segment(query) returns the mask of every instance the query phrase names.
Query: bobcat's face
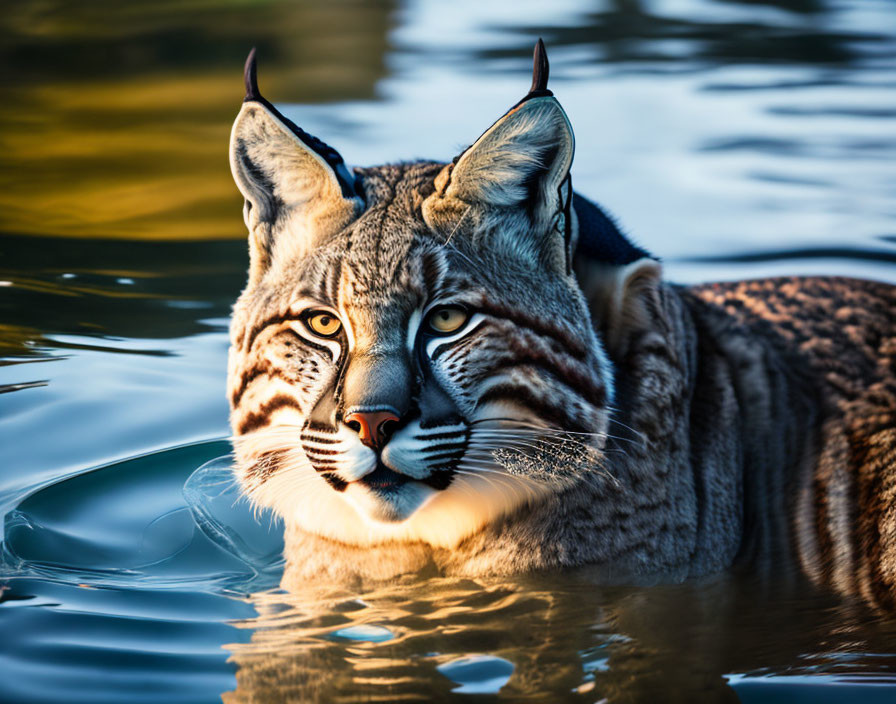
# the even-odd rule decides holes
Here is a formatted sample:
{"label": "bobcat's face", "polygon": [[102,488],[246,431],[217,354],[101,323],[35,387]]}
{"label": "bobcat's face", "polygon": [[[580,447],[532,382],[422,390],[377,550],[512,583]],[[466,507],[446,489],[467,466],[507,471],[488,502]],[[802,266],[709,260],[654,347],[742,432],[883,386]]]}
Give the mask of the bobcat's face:
{"label": "bobcat's face", "polygon": [[258,95],[250,59],[247,100],[234,126],[231,155],[235,177],[245,197],[252,258],[249,283],[234,311],[229,369],[229,388],[239,476],[247,495],[306,530],[351,544],[410,539],[449,547],[484,525],[567,486],[569,477],[599,461],[611,387],[609,369],[569,263],[573,231],[568,173],[573,137],[561,107],[547,91],[533,93],[498,122],[451,166],[423,163],[358,170],[352,178],[338,155],[291,124]]}

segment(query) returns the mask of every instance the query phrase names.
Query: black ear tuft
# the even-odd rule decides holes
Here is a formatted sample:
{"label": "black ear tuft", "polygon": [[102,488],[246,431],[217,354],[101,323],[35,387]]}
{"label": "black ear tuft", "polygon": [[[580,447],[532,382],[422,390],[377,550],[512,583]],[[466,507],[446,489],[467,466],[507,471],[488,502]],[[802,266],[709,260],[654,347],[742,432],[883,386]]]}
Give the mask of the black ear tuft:
{"label": "black ear tuft", "polygon": [[261,95],[257,82],[256,47],[253,47],[248,55],[244,69],[244,79],[246,91],[246,95],[243,102],[258,102],[273,116],[285,126],[309,148],[320,156],[334,171],[342,189],[344,197],[353,199],[357,195],[354,188],[354,179],[348,170],[341,155],[334,149],[319,139],[301,129],[293,122],[287,118],[271,103]]}
{"label": "black ear tuft", "polygon": [[258,88],[257,80],[256,49],[254,46],[250,52],[245,63],[244,72],[244,78],[246,90],[246,95],[243,101],[261,101],[263,99]]}
{"label": "black ear tuft", "polygon": [[533,78],[532,83],[528,97],[549,96],[553,93],[548,90],[547,86],[549,75],[549,64],[544,43],[540,37],[535,46],[533,58]]}

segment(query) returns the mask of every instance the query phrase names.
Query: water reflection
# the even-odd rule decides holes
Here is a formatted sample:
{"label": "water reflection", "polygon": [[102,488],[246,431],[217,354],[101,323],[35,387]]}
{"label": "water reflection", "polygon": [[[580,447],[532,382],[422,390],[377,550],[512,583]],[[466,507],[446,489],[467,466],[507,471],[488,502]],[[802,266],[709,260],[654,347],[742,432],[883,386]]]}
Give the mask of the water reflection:
{"label": "water reflection", "polygon": [[[871,18],[878,15],[882,21],[889,11],[884,2],[871,2],[854,12],[867,18],[859,22],[844,21],[844,15],[853,14],[841,5],[824,0],[688,0],[684,2],[657,2],[649,0],[607,0],[600,2],[562,3],[561,8],[575,13],[575,22],[529,22],[523,17],[511,26],[512,36],[501,36],[498,47],[480,41],[472,54],[477,61],[528,56],[531,52],[531,36],[542,35],[548,47],[575,48],[581,63],[609,64],[615,70],[652,72],[674,70],[706,70],[732,63],[795,66],[847,67],[874,58],[892,58],[894,47],[892,32],[883,25],[875,25]],[[485,10],[483,14],[497,25],[507,24],[507,19]]]}
{"label": "water reflection", "polygon": [[4,327],[0,330],[0,357],[33,358],[67,347],[54,336],[79,335],[95,338],[98,346],[102,340],[149,338],[159,340],[178,338],[223,329],[233,301],[245,281],[245,245],[241,240],[194,242],[154,242],[83,239],[69,247],[49,237],[0,236],[0,278],[13,282],[0,301]]}
{"label": "water reflection", "polygon": [[[548,46],[572,46],[590,49],[589,61],[641,65],[646,70],[690,70],[734,62],[807,65],[846,66],[879,48],[892,51],[892,37],[885,31],[848,32],[843,30],[834,19],[837,13],[832,4],[821,0],[732,0],[724,2],[659,3],[645,0],[615,0],[598,4],[600,9],[585,12],[576,26],[550,28],[543,34]],[[518,29],[527,38],[544,31],[542,27],[530,25]],[[509,55],[507,50],[497,52],[486,49],[482,55],[490,58]]]}
{"label": "water reflection", "polygon": [[[391,584],[308,585],[291,592],[267,588],[276,583],[277,552],[269,549],[280,537],[252,520],[251,508],[236,499],[227,456],[205,462],[228,448],[221,441],[171,449],[83,473],[35,492],[6,515],[0,573],[12,578],[0,593],[0,618],[20,636],[0,642],[0,664],[41,671],[43,701],[60,701],[72,681],[85,696],[121,701],[207,701],[222,695],[227,702],[456,701],[459,695],[477,701],[497,696],[508,701],[768,701],[784,695],[818,701],[830,690],[843,700],[879,702],[896,682],[895,623],[815,591],[797,575],[779,575],[766,581],[731,573],[675,586],[599,587],[589,569],[480,580],[409,576]],[[2,701],[34,701],[34,687],[15,677],[0,682]],[[147,676],[158,683],[148,690],[135,686]]]}
{"label": "water reflection", "polygon": [[[414,158],[450,158],[523,94],[528,85],[533,37],[544,36],[552,58],[552,86],[571,116],[577,137],[575,188],[612,210],[635,240],[664,259],[669,278],[683,282],[796,273],[844,274],[895,281],[896,7],[890,0],[578,0],[493,2],[218,0],[135,2],[45,0],[10,4],[0,15],[0,72],[6,96],[0,107],[0,506],[9,513],[7,553],[38,567],[0,587],[0,630],[18,635],[0,644],[0,700],[60,701],[75,691],[114,701],[207,701],[234,687],[220,644],[252,640],[231,646],[239,687],[224,697],[232,701],[357,700],[663,701],[886,698],[892,688],[894,626],[817,594],[798,582],[765,586],[732,576],[674,587],[597,589],[583,573],[471,583],[437,579],[327,594],[260,593],[240,602],[221,595],[229,568],[211,547],[180,550],[193,533],[178,492],[189,472],[221,448],[185,467],[175,445],[227,435],[224,383],[227,315],[246,274],[245,234],[225,155],[230,125],[242,97],[241,64],[251,45],[259,48],[262,88],[291,118],[333,143],[355,165]],[[165,578],[189,576],[192,586],[142,582],[137,558],[147,545],[178,554]],[[65,485],[23,502],[31,488],[72,474],[84,479],[82,492]],[[89,476],[84,469],[157,450],[163,451]],[[98,530],[100,510],[114,510],[123,518],[117,530]],[[80,577],[76,585],[59,576],[67,569]],[[238,632],[225,621],[243,616]]]}
{"label": "water reflection", "polygon": [[393,3],[237,2],[224,5],[193,0],[189,2],[136,3],[96,2],[77,4],[64,2],[20,3],[7,8],[0,21],[4,41],[0,53],[0,73],[8,96],[0,107],[3,169],[0,178],[0,231],[10,233],[172,240],[242,236],[237,197],[230,180],[224,147],[240,96],[239,76],[242,59],[254,43],[264,57],[266,89],[281,100],[299,102],[369,98],[383,74]]}
{"label": "water reflection", "polygon": [[[848,85],[856,78],[844,70],[892,65],[896,50],[892,8],[880,1],[849,9],[821,0],[647,2],[642,0],[561,3],[546,27],[535,8],[511,25],[503,4],[491,10],[471,2],[437,8],[420,3],[370,2],[236,2],[223,5],[192,0],[186,3],[45,3],[12,5],[0,20],[0,73],[8,94],[0,110],[3,169],[0,176],[0,232],[135,239],[241,238],[237,197],[228,176],[223,148],[239,98],[239,66],[250,45],[258,45],[265,91],[282,103],[365,101],[382,97],[381,86],[394,74],[407,75],[404,53],[416,67],[446,57],[468,74],[526,73],[533,35],[542,34],[558,64],[557,77],[596,69],[621,73],[717,71],[729,65],[814,69],[799,85]],[[770,85],[791,86],[792,77],[769,73]],[[801,106],[778,106],[778,115],[802,116]],[[867,116],[892,117],[890,108],[869,106]],[[833,107],[833,114],[856,115],[857,108]],[[381,148],[378,161],[396,158]],[[442,84],[441,92],[449,102],[453,97]],[[775,151],[787,143],[770,142]]]}
{"label": "water reflection", "polygon": [[[804,684],[836,683],[841,700],[872,701],[883,693],[875,686],[895,683],[896,656],[889,654],[896,628],[855,607],[836,604],[803,585],[759,584],[746,578],[727,576],[685,585],[631,589],[594,587],[584,571],[578,574],[531,576],[510,581],[429,579],[363,591],[311,590],[295,593],[276,591],[257,594],[250,599],[259,616],[236,624],[252,631],[251,641],[228,646],[237,665],[237,690],[224,696],[226,701],[447,701],[453,693],[498,693],[509,701],[737,701],[742,688],[764,698],[782,695],[798,675],[809,678]],[[388,637],[334,637],[347,632]]]}

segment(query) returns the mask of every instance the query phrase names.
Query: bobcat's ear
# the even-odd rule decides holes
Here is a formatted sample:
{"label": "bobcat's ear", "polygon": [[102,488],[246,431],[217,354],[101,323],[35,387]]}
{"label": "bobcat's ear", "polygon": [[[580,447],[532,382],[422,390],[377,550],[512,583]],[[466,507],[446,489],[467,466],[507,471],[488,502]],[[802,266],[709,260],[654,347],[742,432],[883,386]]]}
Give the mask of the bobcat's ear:
{"label": "bobcat's ear", "polygon": [[258,91],[254,48],[247,59],[245,70],[246,98],[232,128],[230,147],[231,169],[237,186],[245,198],[244,217],[250,236],[250,280],[254,281],[261,277],[274,260],[302,255],[328,236],[342,229],[357,216],[363,206],[361,198],[354,191],[353,180],[340,155],[330,147],[302,130],[276,110]]}
{"label": "bobcat's ear", "polygon": [[435,191],[424,204],[424,216],[433,227],[450,230],[472,209],[479,211],[477,221],[488,220],[487,211],[491,210],[504,221],[516,221],[518,225],[513,246],[519,250],[530,250],[543,258],[545,250],[562,259],[568,270],[569,251],[571,187],[569,173],[574,151],[574,135],[566,114],[547,86],[548,65],[543,43],[539,40],[535,50],[533,83],[530,92],[487,130],[478,140],[440,173],[435,182]]}

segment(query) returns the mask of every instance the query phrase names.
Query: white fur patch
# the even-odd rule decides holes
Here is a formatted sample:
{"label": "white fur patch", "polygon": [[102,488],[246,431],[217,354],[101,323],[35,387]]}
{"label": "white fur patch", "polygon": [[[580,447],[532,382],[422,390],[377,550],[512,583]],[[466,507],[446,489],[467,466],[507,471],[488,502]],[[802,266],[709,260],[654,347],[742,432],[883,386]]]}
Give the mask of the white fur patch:
{"label": "white fur patch", "polygon": [[350,484],[342,495],[357,511],[373,531],[383,524],[397,523],[407,519],[435,494],[436,490],[424,484],[414,481],[403,485],[399,488],[385,493],[381,493],[359,484]]}
{"label": "white fur patch", "polygon": [[[374,498],[366,487],[355,485],[348,487],[344,493],[335,492],[320,476],[314,487],[309,484],[300,502],[290,501],[277,488],[277,475],[271,478],[262,489],[264,496],[261,501],[275,509],[287,521],[294,522],[307,532],[349,544],[366,545],[396,541],[426,543],[435,547],[452,548],[462,540],[525,504],[549,495],[550,488],[504,473],[483,472],[479,474],[458,474],[446,490],[436,491],[418,482],[412,482],[402,486],[403,495],[395,503],[405,509],[417,504],[410,516],[399,522],[384,522],[376,518],[382,506],[374,506]],[[269,498],[273,502],[269,504],[263,498]]]}
{"label": "white fur patch", "polygon": [[415,309],[412,313],[409,319],[406,340],[406,346],[409,353],[413,353],[416,346],[416,340],[422,318],[422,313],[419,309]]}
{"label": "white fur patch", "polygon": [[[352,484],[342,493],[335,491],[304,457],[295,452],[290,453],[290,461],[259,485],[247,485],[246,476],[241,476],[250,498],[255,504],[270,507],[288,523],[295,523],[304,531],[349,544],[368,545],[393,541],[421,542],[437,547],[450,548],[487,525],[516,510],[526,503],[536,501],[550,493],[549,487],[504,472],[488,453],[473,450],[460,462],[460,470],[447,489],[437,491],[417,481],[408,482],[387,499],[361,484]],[[289,446],[287,427],[272,432],[260,432],[238,439],[240,454],[246,456]]]}

